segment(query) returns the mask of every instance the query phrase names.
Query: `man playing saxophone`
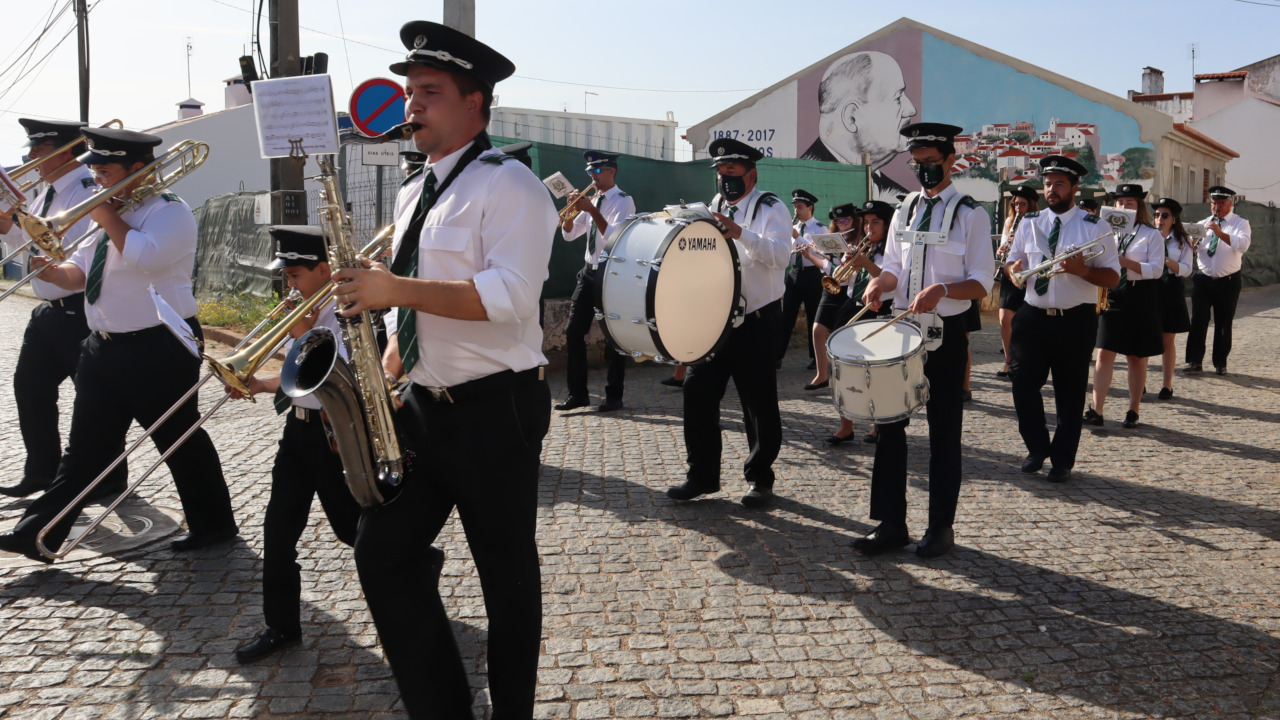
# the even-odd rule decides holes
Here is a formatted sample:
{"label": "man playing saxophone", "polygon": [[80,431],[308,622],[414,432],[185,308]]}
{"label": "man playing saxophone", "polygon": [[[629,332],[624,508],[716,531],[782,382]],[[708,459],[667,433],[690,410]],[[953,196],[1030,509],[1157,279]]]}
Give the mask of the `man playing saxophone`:
{"label": "man playing saxophone", "polygon": [[486,128],[495,84],[515,72],[513,63],[481,42],[436,22],[414,21],[401,28],[401,39],[410,53],[390,70],[406,77],[407,119],[421,126],[412,137],[428,164],[402,186],[396,208],[396,247],[391,270],[366,261],[363,268],[336,270],[338,300],[347,316],[372,308],[391,308],[384,367],[391,378],[406,374],[413,383],[395,421],[412,462],[395,502],[364,510],[356,540],[356,559],[363,590],[410,717],[471,718],[472,694],[445,609],[434,584],[430,546],[456,507],[478,572],[488,615],[488,678],[493,717],[532,718],[541,634],[541,587],[535,527],[541,443],[550,423],[550,393],[543,376],[542,331],[538,321],[538,303],[551,252],[558,216],[543,184],[521,163],[490,148]]}
{"label": "man playing saxophone", "polygon": [[[81,346],[69,440],[52,487],[29,507],[11,534],[0,535],[0,549],[48,562],[36,549],[36,535],[115,459],[133,420],[148,428],[197,382],[201,364],[158,319],[151,287],[185,320],[196,338],[202,339],[191,282],[198,229],[190,208],[174,193],[153,194],[135,206],[120,211],[121,201],[149,180],[146,175],[124,182],[152,162],[160,137],[126,130],[83,128],[89,150],[78,159],[91,167],[98,185],[112,189],[115,198],[94,207],[89,213],[100,231],[63,263],[49,264],[49,258],[34,258],[33,267],[48,265],[40,278],[67,290],[84,291],[86,321],[91,333]],[[167,459],[191,532],[170,545],[177,552],[228,542],[238,533],[217,451],[206,431],[200,428]],[[194,396],[151,436],[162,454],[198,419],[198,398]],[[58,548],[70,532],[78,514],[71,511],[45,536],[45,547]]]}

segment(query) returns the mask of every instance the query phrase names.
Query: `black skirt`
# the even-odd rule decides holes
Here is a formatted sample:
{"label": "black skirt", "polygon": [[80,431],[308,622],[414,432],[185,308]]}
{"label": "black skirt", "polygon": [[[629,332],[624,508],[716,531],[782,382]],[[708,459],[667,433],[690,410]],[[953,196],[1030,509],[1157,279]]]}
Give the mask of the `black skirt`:
{"label": "black skirt", "polygon": [[1026,288],[1017,286],[1007,275],[1002,275],[1000,279],[1000,301],[999,305],[1000,309],[1010,310],[1015,312],[1021,307],[1025,300]]}
{"label": "black skirt", "polygon": [[1120,355],[1139,357],[1149,357],[1161,355],[1164,350],[1159,308],[1159,280],[1143,280],[1129,283],[1122,292],[1111,292],[1110,307],[1099,319],[1096,347],[1114,352]]}
{"label": "black skirt", "polygon": [[848,297],[843,287],[840,293],[836,294],[829,293],[824,290],[814,317],[814,323],[820,325],[830,330],[834,329],[838,321],[838,317],[844,305],[854,303],[854,300]]}
{"label": "black skirt", "polygon": [[1159,301],[1162,333],[1184,333],[1189,331],[1191,325],[1186,302],[1183,278],[1173,273],[1168,273],[1159,283]]}

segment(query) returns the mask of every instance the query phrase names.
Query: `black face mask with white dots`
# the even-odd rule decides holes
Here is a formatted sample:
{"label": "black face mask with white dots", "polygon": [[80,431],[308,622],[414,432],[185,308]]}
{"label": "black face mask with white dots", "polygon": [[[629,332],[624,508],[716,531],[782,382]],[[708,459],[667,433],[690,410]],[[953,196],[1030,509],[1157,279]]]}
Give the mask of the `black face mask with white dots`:
{"label": "black face mask with white dots", "polygon": [[745,195],[746,191],[746,184],[744,178],[740,176],[717,175],[717,188],[720,195],[728,201],[733,202]]}

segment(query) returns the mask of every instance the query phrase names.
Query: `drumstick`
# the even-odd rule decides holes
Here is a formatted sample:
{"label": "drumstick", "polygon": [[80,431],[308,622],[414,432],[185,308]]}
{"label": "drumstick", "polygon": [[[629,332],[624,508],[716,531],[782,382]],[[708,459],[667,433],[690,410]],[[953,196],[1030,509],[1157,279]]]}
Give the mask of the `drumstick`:
{"label": "drumstick", "polygon": [[853,324],[857,321],[866,313],[871,309],[871,305],[864,305],[862,309],[842,327],[847,327]]}
{"label": "drumstick", "polygon": [[868,340],[876,335],[904,318],[908,315],[912,314],[911,310],[907,310],[889,322],[874,331],[864,338],[862,338],[862,342]]}

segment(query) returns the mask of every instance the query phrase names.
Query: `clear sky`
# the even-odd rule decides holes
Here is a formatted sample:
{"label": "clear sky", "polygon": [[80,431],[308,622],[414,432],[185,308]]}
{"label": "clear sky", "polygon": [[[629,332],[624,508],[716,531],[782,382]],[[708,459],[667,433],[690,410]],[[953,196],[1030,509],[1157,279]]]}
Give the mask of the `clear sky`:
{"label": "clear sky", "polygon": [[[582,112],[658,119],[672,111],[682,131],[904,16],[1120,96],[1139,87],[1144,65],[1164,70],[1167,93],[1192,89],[1191,43],[1199,44],[1194,72],[1221,72],[1280,54],[1280,0],[1213,0],[1033,2],[941,2],[922,0],[909,4],[844,0],[709,2],[662,0],[592,3],[476,0],[476,35],[514,60],[517,75],[497,86],[499,105]],[[237,58],[249,50],[258,0],[89,0],[92,83],[90,121],[96,125],[118,117],[131,129],[145,129],[176,119],[178,102],[192,96],[206,103],[206,112],[223,108],[223,80],[239,73]],[[5,44],[0,62],[0,161],[9,166],[19,161],[25,137],[16,119],[24,116],[75,119],[79,116],[74,23],[69,0],[6,0]],[[393,77],[386,67],[404,56],[397,31],[409,19],[441,20],[441,0],[417,1],[412,9],[378,0],[300,0],[302,54],[328,53],[338,107],[344,111],[352,87],[371,77]],[[263,53],[269,52],[269,28],[265,15],[260,23]],[[23,54],[52,19],[35,55]],[[188,37],[192,46],[188,91]]]}

